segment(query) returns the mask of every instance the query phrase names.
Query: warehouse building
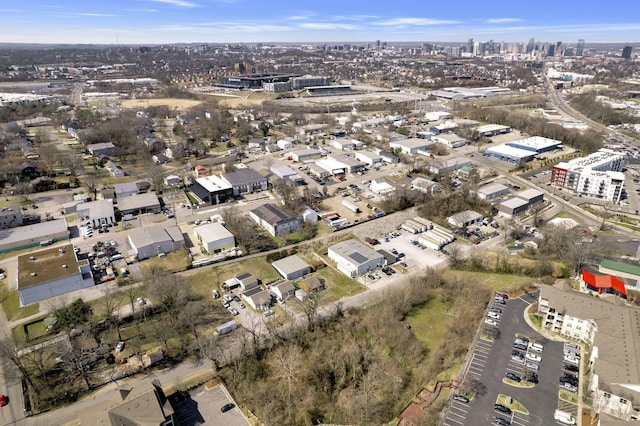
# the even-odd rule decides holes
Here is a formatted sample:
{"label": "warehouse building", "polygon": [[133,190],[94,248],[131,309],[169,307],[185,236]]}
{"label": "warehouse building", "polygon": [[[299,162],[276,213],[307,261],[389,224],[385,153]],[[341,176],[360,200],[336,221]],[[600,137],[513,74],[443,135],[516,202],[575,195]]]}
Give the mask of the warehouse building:
{"label": "warehouse building", "polygon": [[14,205],[12,206],[4,207],[0,208],[0,229],[3,229],[21,226],[23,223],[22,211],[18,205]]}
{"label": "warehouse building", "polygon": [[515,194],[515,196],[526,201],[530,207],[532,207],[543,202],[544,200],[544,194],[538,190],[530,188],[519,192]]}
{"label": "warehouse building", "polygon": [[57,241],[69,239],[69,231],[67,225],[66,219],[63,218],[34,224],[0,230],[0,253],[3,253],[38,246],[51,244]]}
{"label": "warehouse building", "polygon": [[193,231],[195,239],[205,252],[209,254],[214,254],[235,248],[235,238],[233,234],[224,227],[221,223],[215,222],[194,227]]}
{"label": "warehouse building", "polygon": [[476,191],[478,198],[486,201],[490,201],[505,195],[509,193],[509,189],[507,186],[497,183],[492,183],[481,186]]}
{"label": "warehouse building", "polygon": [[320,150],[314,149],[298,149],[300,150],[295,150],[290,153],[292,160],[298,162],[305,162],[311,160],[318,159],[322,157]]}
{"label": "warehouse building", "polygon": [[458,228],[465,228],[475,224],[481,223],[484,219],[483,215],[477,212],[471,210],[467,210],[462,212],[459,212],[447,218],[448,223]]}
{"label": "warehouse building", "polygon": [[288,280],[292,280],[303,277],[305,275],[310,273],[311,269],[309,265],[297,255],[292,255],[272,262],[272,265],[277,272],[284,278]]}
{"label": "warehouse building", "polygon": [[384,262],[384,256],[357,240],[352,239],[333,245],[328,248],[328,258],[335,261],[338,269],[346,275],[352,278],[358,277],[379,267],[383,266]]}
{"label": "warehouse building", "polygon": [[499,204],[499,213],[503,216],[507,218],[512,218],[527,211],[529,207],[529,203],[525,200],[517,197],[513,197]]}
{"label": "warehouse building", "polygon": [[50,248],[24,255],[18,257],[18,271],[17,275],[18,291],[21,306],[32,304],[60,295],[87,288],[93,287],[95,284],[88,259],[78,260],[71,244],[60,247]]}
{"label": "warehouse building", "polygon": [[221,179],[232,187],[234,196],[238,196],[248,194],[264,191],[268,189],[268,179],[256,171],[250,168],[244,168],[234,172],[221,175]]}
{"label": "warehouse building", "polygon": [[129,245],[139,260],[142,260],[176,251],[184,246],[184,238],[179,228],[175,226],[167,228],[159,226],[148,226],[146,227],[133,229],[129,232],[127,240]]}
{"label": "warehouse building", "polygon": [[116,224],[113,202],[113,199],[102,199],[79,204],[77,208],[78,219],[82,222],[86,220],[90,221],[93,226],[100,226],[106,224]]}
{"label": "warehouse building", "polygon": [[301,230],[303,225],[302,219],[296,217],[286,212],[274,204],[270,203],[257,207],[249,212],[250,217],[259,225],[268,231],[272,236],[277,237]]}
{"label": "warehouse building", "polygon": [[118,209],[124,214],[156,213],[161,211],[161,207],[160,202],[155,192],[151,191],[146,193],[132,195],[118,199]]}

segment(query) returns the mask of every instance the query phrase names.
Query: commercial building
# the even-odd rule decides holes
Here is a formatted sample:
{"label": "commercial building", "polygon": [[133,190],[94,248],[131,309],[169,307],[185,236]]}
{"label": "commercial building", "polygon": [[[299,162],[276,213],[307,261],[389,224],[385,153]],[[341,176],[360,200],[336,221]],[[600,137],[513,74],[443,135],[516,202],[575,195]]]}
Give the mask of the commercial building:
{"label": "commercial building", "polygon": [[301,230],[303,225],[302,219],[296,217],[286,212],[274,204],[270,203],[258,207],[250,211],[249,215],[256,223],[268,231],[273,236],[277,237]]}
{"label": "commercial building", "polygon": [[358,277],[379,267],[383,266],[384,262],[384,256],[357,240],[352,239],[333,245],[328,248],[328,257],[335,262],[338,269],[346,275],[352,278]]}
{"label": "commercial building", "polygon": [[154,213],[161,212],[161,206],[155,191],[145,193],[132,195],[118,199],[118,209],[124,214]]}
{"label": "commercial building", "polygon": [[614,276],[608,275],[602,275],[593,271],[586,267],[581,270],[580,277],[581,290],[585,292],[594,292],[598,294],[613,294],[625,299],[627,298],[627,291],[624,281]]}
{"label": "commercial building", "polygon": [[[151,382],[132,387],[121,386],[112,389],[104,401],[79,413],[78,424],[83,425],[103,425],[107,426],[126,425],[137,425],[172,426],[176,424],[175,414],[170,402],[163,390],[159,380],[155,379]],[[145,365],[153,363],[145,360]],[[150,358],[151,354],[147,353],[146,358]]]}
{"label": "commercial building", "polygon": [[195,239],[202,248],[205,251],[209,254],[214,254],[235,248],[235,238],[233,234],[224,227],[221,223],[214,222],[194,227],[193,231]]}
{"label": "commercial building", "polygon": [[511,141],[506,144],[512,147],[521,149],[539,154],[547,152],[554,151],[562,148],[562,142],[558,140],[537,136],[527,138],[518,140]]}
{"label": "commercial building", "polygon": [[447,133],[445,134],[440,134],[432,136],[431,139],[432,141],[443,144],[451,148],[458,148],[463,146],[467,144],[469,141],[455,134],[451,133]]}
{"label": "commercial building", "polygon": [[145,227],[132,229],[127,236],[128,244],[136,255],[139,261],[156,256],[173,252],[178,250],[184,246],[184,238],[179,228],[175,226],[165,228],[161,226],[149,226]]}
{"label": "commercial building", "polygon": [[458,228],[465,228],[475,224],[481,223],[484,219],[483,215],[477,212],[471,210],[467,210],[462,212],[457,213],[447,218],[447,222],[452,225]]}
{"label": "commercial building", "polygon": [[451,158],[443,160],[431,160],[428,169],[430,173],[434,174],[439,175],[445,174],[453,171],[462,169],[466,167],[470,167],[472,165],[472,161],[467,159],[463,157],[464,158]]}
{"label": "commercial building", "polygon": [[433,144],[432,140],[417,138],[409,138],[405,139],[389,142],[389,147],[393,149],[399,149],[403,153],[409,155],[419,153],[419,151],[426,151],[429,146]]}
{"label": "commercial building", "polygon": [[95,285],[90,265],[87,259],[78,260],[71,244],[60,247],[54,247],[24,255],[18,257],[18,268],[17,279],[20,302],[22,306],[39,302],[46,299],[90,287]]}
{"label": "commercial building", "polygon": [[601,149],[585,157],[573,159],[568,162],[562,162],[553,166],[550,181],[552,185],[570,189],[581,195],[597,198],[616,203],[621,200],[625,177],[622,172],[624,165],[624,154],[608,149]]}
{"label": "commercial building", "polygon": [[113,203],[113,199],[102,199],[79,204],[76,208],[79,220],[82,222],[86,220],[90,221],[93,226],[100,226],[106,224],[116,224]]}
{"label": "commercial building", "polygon": [[532,151],[511,146],[507,144],[501,144],[496,146],[487,148],[483,151],[483,156],[488,156],[512,163],[516,165],[521,165],[535,159],[536,153]]}
{"label": "commercial building", "polygon": [[490,201],[494,199],[498,198],[509,193],[509,189],[507,186],[497,183],[492,183],[481,186],[477,189],[476,193],[479,198],[486,201]]}
{"label": "commercial building", "polygon": [[527,201],[529,207],[532,207],[541,203],[544,201],[544,195],[542,192],[535,189],[530,188],[516,193],[515,196],[523,200]]}
{"label": "commercial building", "polygon": [[361,151],[356,151],[353,156],[358,160],[364,163],[369,166],[373,166],[374,165],[383,163],[383,157],[378,154],[372,151],[365,150]]}
{"label": "commercial building", "polygon": [[264,191],[268,189],[268,179],[256,171],[250,168],[245,168],[234,172],[221,175],[222,180],[232,187],[234,196],[239,196]]}
{"label": "commercial building", "polygon": [[637,361],[637,355],[640,351],[640,325],[636,308],[620,304],[618,298],[600,298],[572,291],[569,285],[541,286],[538,308],[538,314],[543,317],[542,326],[550,332],[558,333],[566,338],[579,340],[590,346],[589,357],[587,363],[589,374],[589,384],[587,396],[592,402],[591,407],[597,414],[611,416],[627,422],[640,415],[640,411],[634,407],[634,401],[640,400],[640,367]]}
{"label": "commercial building", "polygon": [[292,255],[272,262],[272,265],[277,272],[284,278],[288,280],[293,280],[301,277],[311,272],[311,269],[309,265],[297,255]]}
{"label": "commercial building", "polygon": [[275,176],[283,180],[291,182],[297,185],[303,184],[304,178],[299,175],[293,170],[287,166],[273,166],[269,169]]}
{"label": "commercial building", "polygon": [[300,162],[305,162],[311,160],[318,159],[322,157],[321,151],[317,149],[313,149],[300,149],[292,151],[290,155],[293,161]]}
{"label": "commercial building", "polygon": [[478,126],[476,130],[479,136],[488,137],[496,136],[496,135],[509,133],[512,129],[508,126],[501,125],[495,124],[486,124],[488,125]]}
{"label": "commercial building", "polygon": [[3,253],[21,249],[54,243],[54,242],[69,239],[69,233],[66,220],[63,218],[54,220],[28,225],[0,230],[0,253]]}
{"label": "commercial building", "polygon": [[0,208],[0,229],[4,229],[16,227],[23,225],[23,220],[21,208],[17,204],[12,206]]}
{"label": "commercial building", "polygon": [[521,198],[513,197],[500,203],[498,209],[501,216],[508,218],[512,218],[521,214],[525,212],[529,209],[529,203]]}
{"label": "commercial building", "polygon": [[624,262],[607,259],[602,259],[599,265],[598,271],[603,274],[610,274],[624,279],[628,288],[637,290],[640,289],[640,266]]}
{"label": "commercial building", "polygon": [[365,169],[366,164],[356,159],[340,154],[333,154],[324,159],[318,160],[315,165],[322,167],[333,175],[340,175],[348,173],[356,173]]}
{"label": "commercial building", "polygon": [[210,175],[212,176],[201,177],[197,179],[189,188],[192,194],[202,203],[210,204],[214,205],[226,202],[226,200],[233,199],[234,193],[232,185],[215,175]]}

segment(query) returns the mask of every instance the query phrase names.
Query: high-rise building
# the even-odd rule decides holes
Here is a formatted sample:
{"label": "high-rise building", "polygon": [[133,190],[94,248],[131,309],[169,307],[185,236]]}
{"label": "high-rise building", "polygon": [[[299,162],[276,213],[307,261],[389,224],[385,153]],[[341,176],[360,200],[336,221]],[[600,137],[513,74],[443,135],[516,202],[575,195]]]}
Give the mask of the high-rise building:
{"label": "high-rise building", "polygon": [[527,54],[531,54],[533,52],[535,44],[535,40],[534,38],[530,38],[528,45],[527,43],[526,52]]}
{"label": "high-rise building", "polygon": [[555,45],[551,44],[548,47],[547,55],[548,57],[552,57],[555,56]]}
{"label": "high-rise building", "polygon": [[585,44],[585,40],[583,39],[579,39],[577,44],[576,51],[575,49],[576,56],[583,56],[583,53]]}
{"label": "high-rise building", "polygon": [[381,45],[381,41],[380,40],[376,40],[376,49],[379,50],[380,50]]}
{"label": "high-rise building", "polygon": [[631,57],[632,50],[632,46],[625,46],[622,51],[622,58],[626,59],[630,59]]}

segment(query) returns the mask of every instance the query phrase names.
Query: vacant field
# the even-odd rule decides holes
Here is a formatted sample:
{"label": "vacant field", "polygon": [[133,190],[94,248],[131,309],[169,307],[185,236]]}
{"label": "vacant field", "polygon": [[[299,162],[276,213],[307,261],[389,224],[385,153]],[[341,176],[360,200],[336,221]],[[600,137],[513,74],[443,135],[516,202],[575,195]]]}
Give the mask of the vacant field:
{"label": "vacant field", "polygon": [[201,104],[201,101],[195,100],[172,98],[162,98],[158,99],[135,99],[122,101],[122,105],[124,108],[135,109],[153,106],[167,106],[173,109],[185,110]]}
{"label": "vacant field", "polygon": [[501,274],[480,272],[460,271],[446,270],[443,274],[447,279],[451,279],[455,278],[462,281],[475,279],[478,282],[486,285],[492,289],[497,291],[512,292],[518,289],[523,285],[535,282],[534,278],[525,276],[506,274]]}
{"label": "vacant field", "polygon": [[414,308],[406,315],[405,320],[410,326],[415,336],[425,347],[429,351],[439,347],[453,318],[446,313],[450,307],[450,303],[439,301],[441,300],[433,300]]}
{"label": "vacant field", "polygon": [[245,273],[249,273],[257,278],[264,283],[278,278],[279,276],[273,267],[267,262],[265,257],[258,257],[238,262],[236,262],[191,275],[188,278],[194,293],[209,297],[212,288],[218,288],[226,280],[238,275]]}

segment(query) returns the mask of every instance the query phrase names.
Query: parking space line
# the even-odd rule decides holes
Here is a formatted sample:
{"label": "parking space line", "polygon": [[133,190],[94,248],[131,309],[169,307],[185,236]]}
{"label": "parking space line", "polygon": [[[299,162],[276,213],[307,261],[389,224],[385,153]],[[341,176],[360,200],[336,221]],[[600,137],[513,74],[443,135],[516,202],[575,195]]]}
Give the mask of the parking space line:
{"label": "parking space line", "polygon": [[461,417],[465,417],[468,412],[468,410],[466,410],[458,406],[451,405],[451,409],[455,409],[458,410],[464,414],[458,414],[450,410],[449,412],[459,416]]}
{"label": "parking space line", "polygon": [[447,416],[447,420],[451,421],[458,424],[464,424],[464,422],[460,421],[459,420],[448,417]]}

